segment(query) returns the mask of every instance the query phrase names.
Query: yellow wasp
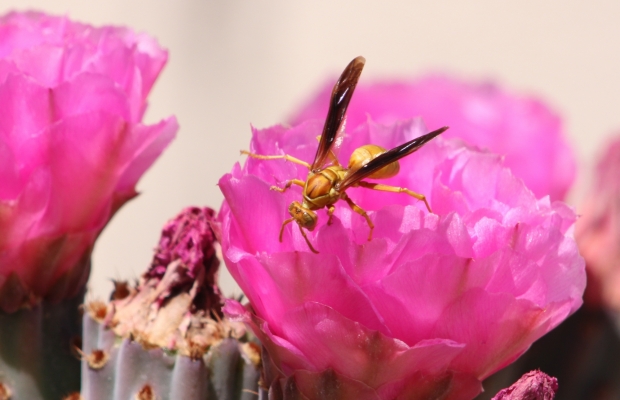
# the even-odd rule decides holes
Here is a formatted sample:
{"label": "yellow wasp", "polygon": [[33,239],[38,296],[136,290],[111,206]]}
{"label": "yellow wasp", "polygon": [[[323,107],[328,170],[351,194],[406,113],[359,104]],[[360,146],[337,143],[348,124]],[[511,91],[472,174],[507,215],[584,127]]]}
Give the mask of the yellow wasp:
{"label": "yellow wasp", "polygon": [[293,201],[288,208],[291,217],[283,222],[278,240],[282,241],[284,227],[292,221],[296,221],[305,240],[312,252],[318,253],[307,237],[304,228],[311,231],[316,227],[318,217],[314,211],[327,206],[330,225],[337,200],[342,199],[357,213],[364,217],[370,229],[368,240],[372,239],[374,225],[365,211],[351,200],[345,191],[351,187],[362,187],[375,190],[391,192],[403,192],[423,201],[430,213],[430,207],[424,195],[405,188],[363,181],[362,179],[383,179],[395,176],[400,170],[398,160],[416,151],[429,141],[449,128],[443,127],[389,150],[376,145],[365,145],[356,149],[351,156],[347,168],[341,165],[332,151],[334,144],[344,128],[345,114],[366,60],[360,56],[351,61],[340,76],[333,89],[327,116],[315,158],[312,164],[288,155],[260,155],[244,151],[240,152],[253,158],[266,160],[283,159],[307,167],[309,172],[305,181],[294,179],[287,181],[283,187],[272,186],[271,189],[283,193],[294,184],[303,187],[303,202]]}

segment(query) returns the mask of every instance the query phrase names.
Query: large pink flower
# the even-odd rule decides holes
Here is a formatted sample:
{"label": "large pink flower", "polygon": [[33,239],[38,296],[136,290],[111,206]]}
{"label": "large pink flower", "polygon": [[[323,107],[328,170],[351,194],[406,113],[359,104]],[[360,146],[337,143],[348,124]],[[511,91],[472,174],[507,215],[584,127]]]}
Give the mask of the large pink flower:
{"label": "large pink flower", "polygon": [[576,224],[576,235],[580,250],[586,261],[588,274],[590,278],[586,294],[586,301],[593,304],[603,305],[616,311],[620,311],[620,138],[616,138],[608,147],[604,155],[598,163],[594,185],[580,210],[581,217]]}
{"label": "large pink flower", "polygon": [[[401,119],[420,116],[430,126],[451,126],[443,137],[459,137],[471,144],[486,148],[505,157],[504,165],[510,168],[516,176],[522,179],[538,198],[549,194],[552,200],[562,200],[574,181],[576,166],[573,153],[568,144],[558,115],[541,101],[530,97],[516,96],[490,84],[473,84],[438,76],[431,76],[414,81],[380,81],[373,84],[359,83],[347,114],[347,126],[352,129],[369,118],[374,121],[385,123]],[[293,124],[314,118],[324,119],[327,111],[327,104],[333,83],[326,85],[292,120]]]}
{"label": "large pink flower", "polygon": [[[251,309],[229,301],[224,309],[228,316],[248,322],[264,345],[272,361],[284,391],[296,388],[310,399],[470,399],[481,390],[481,380],[516,359],[535,341],[580,307],[585,283],[584,264],[571,234],[576,214],[562,202],[550,203],[548,196],[539,200],[502,163],[502,157],[467,146],[459,140],[438,138],[401,162],[400,174],[383,182],[426,194],[434,213],[428,213],[423,204],[406,195],[355,188],[347,191],[351,198],[368,212],[375,225],[373,241],[367,242],[368,226],[361,216],[351,211],[344,202],[338,202],[332,226],[327,224],[326,210],[320,210],[318,227],[307,235],[320,254],[311,253],[294,222],[285,228],[282,244],[278,240],[279,229],[287,214],[287,204],[302,197],[297,186],[282,194],[269,189],[291,178],[305,179],[307,172],[303,167],[286,161],[248,159],[243,167],[238,165],[218,182],[226,200],[219,215],[223,256],[228,268],[250,301]],[[261,154],[289,154],[309,162],[313,159],[322,125],[319,121],[310,121],[289,129],[281,127],[253,131],[251,151]],[[370,143],[390,148],[427,132],[421,120],[409,120],[391,125],[363,124],[344,139],[340,158],[343,163],[355,147]]]}
{"label": "large pink flower", "polygon": [[140,177],[172,139],[177,129],[176,119],[172,117],[150,126],[140,123],[146,107],[146,97],[167,59],[167,53],[151,38],[124,28],[108,27],[98,28],[73,22],[64,17],[54,17],[39,13],[10,13],[0,19],[0,157],[0,310],[13,310],[43,297],[58,299],[73,295],[83,287],[89,272],[88,260],[95,239],[116,210],[136,194],[135,185]]}

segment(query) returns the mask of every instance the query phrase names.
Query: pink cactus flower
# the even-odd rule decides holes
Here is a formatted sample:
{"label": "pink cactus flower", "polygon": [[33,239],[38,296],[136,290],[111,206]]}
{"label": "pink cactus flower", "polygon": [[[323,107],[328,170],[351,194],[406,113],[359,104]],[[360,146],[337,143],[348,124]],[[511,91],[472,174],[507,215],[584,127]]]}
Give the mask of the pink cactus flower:
{"label": "pink cactus flower", "polygon": [[0,105],[3,115],[0,124],[0,310],[9,311],[36,303],[40,298],[61,299],[74,295],[83,288],[89,273],[89,257],[95,240],[107,222],[121,205],[136,195],[135,185],[140,177],[174,137],[178,125],[173,116],[153,125],[143,125],[141,120],[146,108],[146,98],[167,59],[167,53],[150,37],[124,28],[110,27],[97,28],[71,21],[65,17],[56,17],[34,12],[11,13],[0,18]]}
{"label": "pink cactus flower", "polygon": [[[552,329],[580,306],[585,283],[584,264],[571,233],[576,214],[567,206],[546,197],[539,200],[501,163],[503,157],[465,145],[461,140],[437,138],[402,161],[399,175],[381,182],[407,188],[426,195],[434,213],[429,213],[421,202],[407,195],[356,188],[346,190],[351,199],[365,209],[376,226],[372,241],[367,240],[369,228],[364,219],[342,202],[337,203],[332,225],[327,225],[327,211],[318,210],[318,226],[307,235],[320,254],[312,254],[294,222],[285,227],[282,243],[277,239],[290,202],[302,198],[297,185],[283,194],[269,189],[291,178],[305,179],[308,171],[302,166],[281,160],[248,159],[243,167],[238,165],[218,183],[226,199],[219,215],[219,236],[226,265],[250,301],[250,308],[229,300],[224,309],[229,317],[247,322],[262,342],[273,364],[274,378],[265,382],[273,392],[297,390],[309,399],[471,399],[481,391],[481,380],[517,359],[534,341]],[[323,125],[315,119],[289,129],[279,126],[263,130],[254,129],[250,150],[259,154],[288,154],[311,163]],[[387,125],[364,123],[344,137],[339,158],[343,164],[355,148],[371,142],[389,149],[428,132],[420,119],[414,119]]]}
{"label": "pink cactus flower", "polygon": [[[575,178],[576,164],[572,150],[569,146],[559,116],[540,100],[529,97],[513,95],[492,84],[474,84],[439,76],[431,76],[415,81],[380,81],[373,84],[359,83],[348,111],[347,126],[352,129],[368,119],[383,123],[420,116],[429,127],[451,126],[443,137],[458,137],[471,144],[486,148],[505,157],[504,165],[512,170],[514,175],[522,179],[538,198],[549,195],[552,201],[564,199]],[[333,83],[327,85],[292,118],[293,124],[314,118],[325,118],[327,104]]]}
{"label": "pink cactus flower", "polygon": [[620,138],[616,138],[607,148],[605,154],[599,162],[595,178],[594,187],[590,192],[580,210],[581,217],[576,224],[576,235],[580,250],[586,262],[589,279],[585,297],[588,304],[606,307],[616,311],[620,311]]}

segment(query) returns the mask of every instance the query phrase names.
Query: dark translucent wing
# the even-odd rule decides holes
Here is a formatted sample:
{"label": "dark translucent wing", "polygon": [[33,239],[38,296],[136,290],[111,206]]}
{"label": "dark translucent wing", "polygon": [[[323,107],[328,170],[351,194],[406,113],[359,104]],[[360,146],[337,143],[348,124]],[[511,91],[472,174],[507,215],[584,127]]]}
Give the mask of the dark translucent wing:
{"label": "dark translucent wing", "polygon": [[383,167],[408,155],[416,151],[431,140],[449,128],[447,127],[443,127],[412,140],[385,152],[381,154],[350,174],[346,176],[340,184],[339,190],[343,191],[348,187],[365,178]]}
{"label": "dark translucent wing", "polygon": [[332,91],[328,112],[320,141],[314,161],[311,168],[314,171],[321,168],[324,164],[341,130],[345,117],[346,111],[359,78],[365,63],[365,58],[360,56],[351,61],[340,76]]}

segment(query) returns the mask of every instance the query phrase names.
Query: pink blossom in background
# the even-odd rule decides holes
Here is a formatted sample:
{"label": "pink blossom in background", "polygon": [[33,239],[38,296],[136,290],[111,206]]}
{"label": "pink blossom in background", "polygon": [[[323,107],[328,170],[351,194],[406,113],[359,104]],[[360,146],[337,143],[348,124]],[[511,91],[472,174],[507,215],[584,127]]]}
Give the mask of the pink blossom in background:
{"label": "pink blossom in background", "polygon": [[[428,213],[423,204],[406,195],[353,188],[346,191],[353,200],[367,211],[376,226],[372,241],[367,241],[368,225],[343,202],[337,202],[334,223],[328,227],[326,210],[318,210],[319,226],[307,236],[321,254],[312,254],[294,222],[286,226],[282,243],[277,238],[291,200],[301,200],[301,190],[296,185],[284,194],[269,190],[291,178],[306,179],[306,168],[286,161],[248,159],[243,166],[238,165],[218,183],[226,199],[218,217],[223,259],[252,305],[248,309],[233,301],[226,302],[225,314],[250,325],[267,350],[275,378],[264,383],[299,391],[309,399],[471,399],[482,390],[480,381],[518,358],[534,341],[552,329],[580,306],[585,283],[584,264],[571,233],[576,214],[562,202],[551,202],[547,196],[539,200],[501,163],[503,157],[465,145],[461,140],[438,138],[402,161],[399,175],[381,182],[404,187],[427,195],[434,214]],[[288,129],[280,126],[254,131],[250,151],[261,154],[289,154],[311,163],[323,122],[314,119]],[[390,148],[428,132],[419,118],[386,125],[364,122],[345,136],[339,157],[344,164],[355,147],[370,143]]]}
{"label": "pink blossom in background", "polygon": [[[443,137],[458,137],[473,145],[488,149],[505,157],[504,165],[510,168],[516,176],[522,179],[538,198],[549,195],[552,201],[564,199],[575,178],[576,164],[573,153],[569,145],[559,116],[543,102],[535,98],[512,94],[495,85],[470,83],[439,76],[429,76],[418,80],[404,81],[379,81],[373,84],[359,83],[347,114],[347,125],[350,130],[369,119],[383,123],[420,116],[429,127],[451,126]],[[293,124],[316,118],[324,120],[327,113],[327,106],[333,83],[328,84],[291,119]]]}
{"label": "pink blossom in background", "polygon": [[593,305],[601,305],[620,312],[620,138],[616,138],[606,149],[605,153],[598,163],[593,186],[580,209],[581,216],[576,225],[576,235],[581,253],[585,259],[589,278],[586,294],[586,301]]}
{"label": "pink blossom in background", "polygon": [[136,194],[135,184],[173,138],[178,127],[173,116],[152,125],[140,123],[146,108],[146,98],[167,59],[167,53],[150,36],[136,33],[126,28],[110,27],[99,28],[36,12],[9,13],[0,18],[0,155],[0,310],[10,311],[35,302],[41,297],[60,299],[77,294],[88,278],[90,253],[96,238],[116,210]]}

